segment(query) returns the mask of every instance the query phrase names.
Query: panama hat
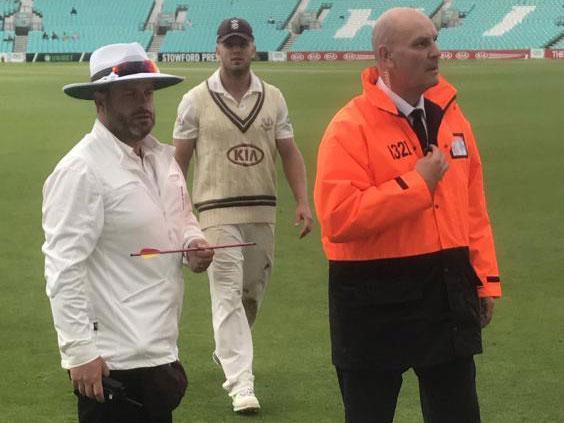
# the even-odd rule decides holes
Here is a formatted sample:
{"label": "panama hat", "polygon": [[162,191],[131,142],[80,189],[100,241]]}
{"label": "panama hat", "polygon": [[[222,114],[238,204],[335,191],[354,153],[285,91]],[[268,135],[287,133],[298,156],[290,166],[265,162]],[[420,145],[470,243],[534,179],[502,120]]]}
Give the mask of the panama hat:
{"label": "panama hat", "polygon": [[93,100],[95,92],[112,84],[126,81],[139,80],[153,80],[155,89],[162,89],[180,83],[185,78],[161,73],[155,63],[149,59],[143,47],[138,43],[133,43],[112,44],[101,47],[93,52],[90,61],[90,82],[68,84],[63,87],[63,91],[68,95],[78,99]]}

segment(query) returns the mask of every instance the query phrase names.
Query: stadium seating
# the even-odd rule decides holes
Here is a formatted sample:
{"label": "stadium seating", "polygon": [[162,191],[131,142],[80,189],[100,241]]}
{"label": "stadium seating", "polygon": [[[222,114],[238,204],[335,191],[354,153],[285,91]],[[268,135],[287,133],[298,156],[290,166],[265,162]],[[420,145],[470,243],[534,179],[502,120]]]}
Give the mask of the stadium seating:
{"label": "stadium seating", "polygon": [[[34,0],[34,11],[42,15],[44,31],[30,31],[28,41],[28,53],[34,53],[47,52],[52,53],[91,52],[102,45],[112,43],[137,41],[147,49],[154,33],[142,29],[154,3],[152,0],[122,0],[114,2],[108,2],[85,0]],[[52,38],[53,32],[57,35],[56,39]],[[71,13],[74,9],[77,13]]]}
{"label": "stadium seating", "polygon": [[160,50],[162,52],[211,52],[215,50],[216,40],[216,29],[222,20],[231,17],[242,17],[249,21],[253,27],[258,51],[269,51],[278,50],[288,35],[288,31],[281,27],[288,20],[297,4],[297,0],[257,0],[227,0],[212,2],[205,0],[165,0],[163,10],[174,14],[178,5],[184,5],[188,7],[184,31],[168,31]]}
{"label": "stadium seating", "polygon": [[[143,30],[155,4],[155,0],[33,0],[33,11],[41,17],[44,31],[29,31],[27,53],[75,53],[90,52],[107,43],[139,41],[147,50],[153,39],[153,30]],[[455,49],[522,49],[547,47],[564,33],[564,0],[451,0],[451,13],[461,16],[460,25],[441,29],[439,33],[439,47],[444,50]],[[190,52],[211,52],[215,50],[216,29],[221,20],[235,16],[246,18],[253,26],[258,51],[279,51],[291,32],[285,26],[301,1],[292,0],[162,0],[163,12],[173,25],[163,38],[155,38],[155,46],[161,53]],[[291,51],[362,51],[370,49],[371,32],[375,21],[382,12],[394,6],[405,6],[418,8],[431,17],[443,4],[443,0],[309,0],[301,23],[306,27],[290,47]],[[20,7],[21,0],[0,0],[0,17],[12,16]],[[13,41],[2,41],[14,33],[4,32],[0,44],[0,52],[14,51]],[[564,48],[564,41],[560,40],[553,47]],[[0,19],[0,30],[5,29]]]}
{"label": "stadium seating", "polygon": [[329,6],[320,28],[306,30],[298,37],[291,50],[298,51],[333,50],[340,51],[347,50],[351,51],[370,49],[371,41],[371,34],[374,22],[381,13],[390,8],[396,6],[414,7],[420,9],[430,17],[442,4],[442,0],[335,0],[331,1],[323,0],[309,0],[307,11],[317,15],[323,9]]}
{"label": "stadium seating", "polygon": [[556,18],[564,14],[562,0],[502,0],[490,1],[468,0],[453,0],[452,7],[464,12],[466,15],[458,26],[442,29],[439,34],[439,45],[441,49],[516,49],[539,48],[544,47],[564,32],[561,26],[557,26]]}
{"label": "stadium seating", "polygon": [[[14,39],[15,35],[13,31],[0,31],[0,53],[11,52],[13,51]],[[6,41],[10,38],[12,38],[12,41]]]}
{"label": "stadium seating", "polygon": [[553,46],[551,47],[558,49],[564,49],[564,38],[563,38]]}
{"label": "stadium seating", "polygon": [[21,2],[18,0],[0,0],[0,16],[9,16],[19,10]]}

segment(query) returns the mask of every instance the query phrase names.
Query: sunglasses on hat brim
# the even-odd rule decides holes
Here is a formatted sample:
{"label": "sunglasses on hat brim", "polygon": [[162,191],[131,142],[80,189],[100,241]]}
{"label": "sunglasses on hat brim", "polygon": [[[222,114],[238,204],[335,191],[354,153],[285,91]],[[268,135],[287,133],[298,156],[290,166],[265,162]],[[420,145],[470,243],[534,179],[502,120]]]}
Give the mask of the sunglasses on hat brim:
{"label": "sunglasses on hat brim", "polygon": [[92,82],[96,81],[106,76],[113,74],[119,77],[123,77],[129,75],[144,73],[159,73],[159,70],[155,62],[151,60],[146,60],[142,61],[138,61],[124,62],[114,66],[101,70],[91,77]]}

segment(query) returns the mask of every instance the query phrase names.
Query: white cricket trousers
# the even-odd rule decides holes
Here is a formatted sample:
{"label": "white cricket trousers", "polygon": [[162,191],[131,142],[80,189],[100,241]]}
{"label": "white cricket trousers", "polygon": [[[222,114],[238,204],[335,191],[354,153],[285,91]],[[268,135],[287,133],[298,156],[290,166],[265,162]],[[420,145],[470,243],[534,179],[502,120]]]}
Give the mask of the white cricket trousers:
{"label": "white cricket trousers", "polygon": [[256,246],[219,249],[215,251],[213,261],[207,271],[210,284],[212,315],[215,344],[215,354],[219,359],[226,379],[222,386],[232,397],[245,388],[254,387],[253,362],[253,346],[251,330],[264,296],[272,270],[274,255],[274,224],[262,223],[253,223],[249,224],[219,225],[204,229],[205,238],[211,245],[247,242],[256,242]]}

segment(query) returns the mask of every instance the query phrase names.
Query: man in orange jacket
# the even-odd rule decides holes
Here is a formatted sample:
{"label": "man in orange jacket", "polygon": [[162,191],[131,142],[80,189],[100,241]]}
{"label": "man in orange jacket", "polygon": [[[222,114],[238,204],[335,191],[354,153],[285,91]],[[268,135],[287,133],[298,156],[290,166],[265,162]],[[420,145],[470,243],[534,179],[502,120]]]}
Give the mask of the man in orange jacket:
{"label": "man in orange jacket", "polygon": [[389,422],[393,420],[403,372],[412,367],[419,378],[421,404],[425,422],[471,423],[480,422],[473,355],[481,352],[481,329],[491,321],[494,299],[501,295],[496,256],[483,188],[481,162],[472,130],[455,100],[456,90],[438,74],[439,51],[436,44],[437,32],[429,18],[415,9],[395,8],[384,13],[376,22],[372,40],[377,64],[362,73],[363,92],[337,113],[327,128],[319,149],[315,203],[322,230],[322,243],[329,262],[330,321],[333,362],[336,368],[348,423]]}

